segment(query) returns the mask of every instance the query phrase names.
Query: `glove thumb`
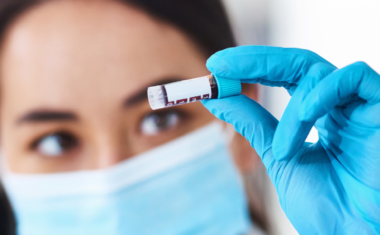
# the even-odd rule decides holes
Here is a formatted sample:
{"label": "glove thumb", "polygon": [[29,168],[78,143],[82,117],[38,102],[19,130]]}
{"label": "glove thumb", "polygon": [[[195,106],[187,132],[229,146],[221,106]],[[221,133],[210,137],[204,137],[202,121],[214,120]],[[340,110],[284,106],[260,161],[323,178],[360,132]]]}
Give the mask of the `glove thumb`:
{"label": "glove thumb", "polygon": [[207,109],[218,118],[233,125],[236,131],[238,132],[246,138],[259,155],[268,171],[269,175],[270,167],[274,161],[272,150],[272,141],[278,122],[271,114],[255,101],[243,95],[236,96],[220,99],[201,101]]}

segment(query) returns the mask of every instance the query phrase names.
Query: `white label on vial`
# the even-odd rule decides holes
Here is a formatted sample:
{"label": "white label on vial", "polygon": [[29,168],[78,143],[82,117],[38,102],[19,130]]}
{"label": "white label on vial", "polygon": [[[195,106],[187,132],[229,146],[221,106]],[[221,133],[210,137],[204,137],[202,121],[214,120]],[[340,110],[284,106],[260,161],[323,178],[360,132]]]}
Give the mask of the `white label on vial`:
{"label": "white label on vial", "polygon": [[193,102],[203,99],[211,98],[211,88],[208,76],[196,78],[177,82],[165,85],[166,92],[167,94],[168,102],[167,106],[171,106],[175,104],[181,104]]}

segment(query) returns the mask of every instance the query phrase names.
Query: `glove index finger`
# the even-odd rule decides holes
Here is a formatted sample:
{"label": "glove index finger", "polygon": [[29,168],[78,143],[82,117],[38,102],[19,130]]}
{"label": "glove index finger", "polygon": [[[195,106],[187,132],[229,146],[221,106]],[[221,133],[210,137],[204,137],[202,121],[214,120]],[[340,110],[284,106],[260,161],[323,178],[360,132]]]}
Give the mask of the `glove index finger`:
{"label": "glove index finger", "polygon": [[216,53],[209,58],[206,65],[210,72],[217,77],[228,79],[238,79],[245,83],[258,83],[269,86],[273,86],[289,88],[298,84],[301,79],[305,77],[309,70],[314,64],[323,63],[332,66],[333,65],[315,53],[307,50],[292,48],[286,48],[263,46],[240,46],[233,48],[226,49]]}
{"label": "glove index finger", "polygon": [[319,118],[324,115],[346,98],[352,95],[356,95],[368,103],[373,105],[379,103],[380,103],[380,75],[376,73],[373,69],[363,62],[356,62],[332,73],[329,75],[314,88],[307,96],[300,106],[299,118],[303,121],[314,122]]}
{"label": "glove index finger", "polygon": [[293,95],[286,109],[276,130],[273,142],[273,152],[276,159],[281,161],[289,159],[296,155],[296,154],[302,147],[310,131],[314,124],[314,122],[302,122],[299,118],[300,107],[303,101],[314,87],[318,85],[320,81],[334,71],[335,67],[320,63],[314,65],[310,70],[306,78],[302,81]]}

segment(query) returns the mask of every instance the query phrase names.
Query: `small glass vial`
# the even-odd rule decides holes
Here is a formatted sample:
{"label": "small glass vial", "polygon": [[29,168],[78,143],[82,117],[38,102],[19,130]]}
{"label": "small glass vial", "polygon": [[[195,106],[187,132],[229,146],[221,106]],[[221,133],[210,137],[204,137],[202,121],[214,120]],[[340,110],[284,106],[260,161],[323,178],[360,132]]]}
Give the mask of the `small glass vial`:
{"label": "small glass vial", "polygon": [[150,106],[153,110],[185,104],[207,99],[218,99],[230,96],[241,94],[241,84],[239,80],[223,79],[219,79],[212,75],[207,76],[180,81],[167,84],[150,87],[148,89],[148,98]]}

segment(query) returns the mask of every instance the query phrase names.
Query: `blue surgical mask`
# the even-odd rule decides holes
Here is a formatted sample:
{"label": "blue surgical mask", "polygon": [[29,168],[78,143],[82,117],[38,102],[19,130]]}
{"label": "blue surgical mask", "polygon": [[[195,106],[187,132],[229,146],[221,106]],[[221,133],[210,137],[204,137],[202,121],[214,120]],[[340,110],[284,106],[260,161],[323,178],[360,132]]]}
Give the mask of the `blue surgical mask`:
{"label": "blue surgical mask", "polygon": [[204,235],[234,235],[247,234],[251,229],[247,208],[247,202],[242,184],[228,150],[222,125],[218,123],[212,123],[187,135],[118,164],[108,169],[52,174],[26,175],[7,173],[3,175],[3,182],[14,208],[18,224],[18,233],[22,235],[117,235],[121,234],[142,235]]}

